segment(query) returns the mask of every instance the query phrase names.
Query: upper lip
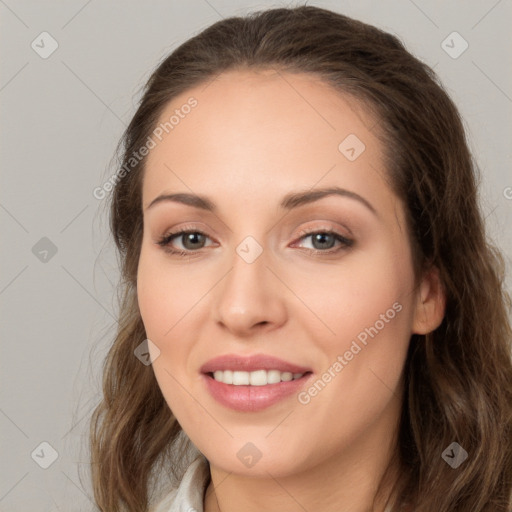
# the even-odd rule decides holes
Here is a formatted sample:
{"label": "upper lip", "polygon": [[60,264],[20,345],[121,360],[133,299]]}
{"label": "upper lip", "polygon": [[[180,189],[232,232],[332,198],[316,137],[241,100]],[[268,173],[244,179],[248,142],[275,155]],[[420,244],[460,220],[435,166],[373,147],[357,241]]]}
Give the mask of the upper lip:
{"label": "upper lip", "polygon": [[226,354],[212,359],[203,364],[199,370],[203,373],[212,373],[218,370],[223,370],[244,371],[249,372],[263,369],[266,370],[278,370],[282,372],[301,373],[311,372],[311,369],[291,363],[269,355],[259,354],[249,356],[245,356],[233,354]]}

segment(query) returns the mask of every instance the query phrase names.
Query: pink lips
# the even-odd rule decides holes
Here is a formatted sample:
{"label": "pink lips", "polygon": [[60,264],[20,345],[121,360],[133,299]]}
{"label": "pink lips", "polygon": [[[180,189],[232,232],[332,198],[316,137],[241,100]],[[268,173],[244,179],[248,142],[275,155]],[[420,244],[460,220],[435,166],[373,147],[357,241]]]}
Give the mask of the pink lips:
{"label": "pink lips", "polygon": [[272,356],[261,354],[249,356],[232,355],[228,354],[211,359],[200,368],[201,373],[212,373],[217,370],[234,370],[251,372],[262,369],[267,370],[278,370],[282,372],[301,373],[311,372],[311,369],[293,364]]}
{"label": "pink lips", "polygon": [[[300,391],[312,377],[312,371],[308,368],[296,365],[271,356],[258,354],[250,357],[234,355],[220,356],[209,361],[201,367],[202,376],[207,389],[214,399],[223,405],[231,409],[242,412],[255,412],[260,411]],[[239,385],[226,384],[215,380],[211,374],[217,370],[250,371],[263,370],[278,370],[282,372],[301,373],[305,375],[298,379],[261,386]]]}

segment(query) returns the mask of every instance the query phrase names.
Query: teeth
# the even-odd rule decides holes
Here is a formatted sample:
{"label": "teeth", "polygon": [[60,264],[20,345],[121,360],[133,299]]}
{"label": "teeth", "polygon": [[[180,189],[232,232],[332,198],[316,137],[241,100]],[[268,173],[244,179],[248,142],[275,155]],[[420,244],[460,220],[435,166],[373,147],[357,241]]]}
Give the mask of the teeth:
{"label": "teeth", "polygon": [[213,378],[217,381],[227,384],[238,385],[245,385],[260,386],[295,380],[305,375],[301,373],[281,372],[277,370],[259,370],[250,372],[225,370],[218,370],[213,373]]}

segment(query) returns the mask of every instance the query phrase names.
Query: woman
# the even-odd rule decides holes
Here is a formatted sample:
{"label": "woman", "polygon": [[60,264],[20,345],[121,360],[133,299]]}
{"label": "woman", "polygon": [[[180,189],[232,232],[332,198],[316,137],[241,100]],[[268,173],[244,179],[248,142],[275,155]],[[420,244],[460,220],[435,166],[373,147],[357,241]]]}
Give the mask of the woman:
{"label": "woman", "polygon": [[[276,9],[216,23],[175,50],[150,77],[140,105],[124,135],[123,162],[114,180],[110,226],[122,260],[123,294],[118,332],[105,364],[104,396],[91,421],[92,472],[96,503],[104,511],[181,510],[229,511],[276,510],[462,512],[508,512],[512,490],[512,386],[511,331],[507,315],[509,299],[503,288],[503,263],[498,251],[487,242],[477,202],[476,168],[468,149],[459,113],[430,68],[414,58],[396,38],[371,26],[323,9],[308,6]],[[166,469],[176,481],[165,482],[160,502],[150,494]]]}

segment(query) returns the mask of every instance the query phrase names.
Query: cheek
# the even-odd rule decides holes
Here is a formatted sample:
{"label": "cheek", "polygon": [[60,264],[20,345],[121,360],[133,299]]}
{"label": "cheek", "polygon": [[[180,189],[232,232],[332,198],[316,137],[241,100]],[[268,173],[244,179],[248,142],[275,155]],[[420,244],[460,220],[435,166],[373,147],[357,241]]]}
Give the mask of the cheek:
{"label": "cheek", "polygon": [[137,280],[137,292],[139,308],[146,332],[147,338],[158,347],[159,352],[157,357],[152,360],[152,368],[159,386],[168,405],[175,415],[182,417],[194,412],[190,410],[190,397],[183,389],[189,387],[186,363],[188,358],[189,347],[184,333],[191,327],[188,323],[187,312],[190,308],[193,293],[179,279],[179,273],[164,271],[161,260],[157,262],[158,258],[153,258],[142,250],[140,259]]}
{"label": "cheek", "polygon": [[197,335],[198,324],[204,321],[203,317],[207,311],[201,299],[211,286],[186,272],[170,265],[160,254],[154,253],[149,249],[142,249],[137,278],[137,294],[139,308],[147,336],[158,348],[161,354],[152,362],[155,375],[165,390],[180,386],[172,377],[180,382],[191,377],[195,378],[196,368],[189,368],[190,354],[194,347],[194,339]]}
{"label": "cheek", "polygon": [[[390,390],[395,390],[399,382],[406,356],[411,333],[413,272],[406,248],[402,249],[402,257],[394,246],[381,244],[381,249],[356,255],[331,271],[316,274],[314,279],[303,280],[298,295],[302,294],[309,308],[315,314],[304,316],[301,325],[324,355],[324,371],[336,364],[331,392],[342,397],[341,402],[337,399],[334,401],[356,411],[362,399],[368,404],[389,399]],[[351,389],[350,396],[341,392]]]}
{"label": "cheek", "polygon": [[166,269],[166,265],[162,258],[153,254],[147,249],[143,249],[140,258],[137,279],[137,292],[139,308],[148,338],[161,342],[171,338],[175,326],[186,314],[196,294],[192,286],[188,286],[184,275],[175,269]]}
{"label": "cheek", "polygon": [[398,317],[407,315],[396,313],[397,305],[394,310],[392,305],[398,302],[403,310],[407,310],[412,299],[413,273],[405,251],[405,255],[397,259],[397,251],[382,244],[379,249],[354,253],[339,264],[308,275],[304,274],[295,278],[294,290],[308,307],[312,314],[306,316],[308,322],[318,328],[316,338],[322,331],[331,346],[334,340],[339,340],[341,346],[345,342],[379,321],[381,315],[389,311],[385,321],[390,317],[393,321],[385,323],[386,327],[391,326],[396,327]]}

